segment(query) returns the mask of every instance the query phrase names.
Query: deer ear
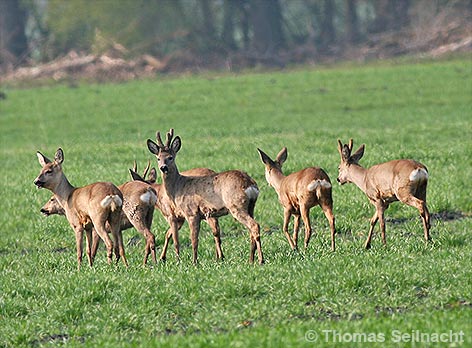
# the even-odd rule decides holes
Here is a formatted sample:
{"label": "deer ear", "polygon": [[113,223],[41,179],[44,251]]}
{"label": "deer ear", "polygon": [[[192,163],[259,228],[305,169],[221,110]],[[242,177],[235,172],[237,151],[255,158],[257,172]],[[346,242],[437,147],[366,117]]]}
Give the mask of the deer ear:
{"label": "deer ear", "polygon": [[159,153],[159,148],[157,144],[153,141],[150,139],[147,140],[147,145],[150,152],[156,155],[160,154]]}
{"label": "deer ear", "polygon": [[41,153],[42,152],[37,151],[37,157],[39,162],[42,167],[43,167],[47,164],[51,162],[51,160],[50,160]]}
{"label": "deer ear", "polygon": [[269,165],[273,164],[273,162],[268,155],[261,150],[262,149],[257,148],[258,152],[262,162],[267,165]]}
{"label": "deer ear", "polygon": [[180,150],[181,146],[181,140],[179,136],[176,136],[172,142],[171,147],[175,154]]}
{"label": "deer ear", "polygon": [[359,147],[359,148],[352,156],[351,154],[350,161],[356,163],[362,158],[364,153],[365,146],[364,144]]}
{"label": "deer ear", "polygon": [[348,145],[344,144],[342,149],[341,154],[342,160],[347,161],[349,160],[351,151],[349,149]]}
{"label": "deer ear", "polygon": [[281,167],[286,160],[288,156],[287,148],[285,146],[278,154],[276,158],[276,160],[279,164]]}
{"label": "deer ear", "polygon": [[132,169],[129,169],[129,172],[131,177],[133,181],[140,181],[145,182],[145,180],[137,173]]}
{"label": "deer ear", "polygon": [[151,168],[149,174],[147,182],[151,184],[154,184],[156,182],[157,178],[157,172],[155,168]]}
{"label": "deer ear", "polygon": [[63,150],[60,148],[58,148],[55,154],[55,158],[54,159],[57,164],[62,164],[63,160],[64,162],[64,157]]}
{"label": "deer ear", "polygon": [[341,140],[338,139],[337,141],[338,143],[338,151],[341,156],[343,155],[343,145],[341,141]]}

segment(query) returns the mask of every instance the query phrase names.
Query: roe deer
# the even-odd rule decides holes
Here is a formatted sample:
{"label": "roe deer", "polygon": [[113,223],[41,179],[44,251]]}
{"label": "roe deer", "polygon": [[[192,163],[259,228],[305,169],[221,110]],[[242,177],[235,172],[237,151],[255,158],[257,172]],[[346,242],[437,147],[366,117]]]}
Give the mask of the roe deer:
{"label": "roe deer", "polygon": [[[150,164],[149,163],[141,177],[137,172],[136,162],[132,170],[130,170],[131,175],[134,180],[143,181],[151,185],[156,191],[158,198],[155,205],[169,224],[170,225],[173,218],[171,207],[172,203],[169,199],[164,189],[161,184],[156,183],[157,179],[157,173],[155,168],[151,168],[148,179],[146,179]],[[209,225],[212,231],[215,240],[216,256],[217,260],[223,260],[224,258],[221,247],[221,242],[219,222],[217,218],[208,216],[204,219]],[[187,176],[202,176],[216,174],[216,172],[207,168],[195,168],[183,172],[180,174]],[[160,258],[161,261],[165,261],[169,242],[173,232],[172,228],[170,228],[166,233],[162,252]],[[179,231],[185,221],[185,216],[178,216],[177,231]],[[174,240],[175,251],[177,256],[179,255],[179,242]]]}
{"label": "roe deer", "polygon": [[[156,205],[157,195],[154,189],[149,185],[143,182],[137,181],[130,181],[118,186],[123,195],[123,203],[120,222],[120,228],[122,231],[133,227],[145,237],[146,243],[143,264],[146,265],[149,254],[151,254],[153,261],[157,263],[155,249],[155,237],[150,230],[152,223],[155,203]],[[50,200],[41,208],[40,212],[46,216],[56,214],[61,215],[65,215],[65,211],[53,194]],[[98,248],[99,239],[95,230],[93,230],[92,258],[94,259]],[[106,224],[107,232],[110,228],[108,223]]]}
{"label": "roe deer", "polygon": [[[333,212],[332,189],[331,183],[329,177],[324,170],[318,167],[310,167],[290,174],[285,176],[282,171],[282,166],[288,156],[286,146],[278,154],[274,162],[268,155],[261,150],[257,149],[261,159],[265,166],[265,176],[268,184],[274,188],[278,196],[280,202],[284,208],[284,214],[283,231],[293,251],[297,249],[298,235],[301,217],[305,226],[305,236],[304,245],[307,249],[312,232],[312,228],[310,222],[309,212],[312,207],[320,205],[329,223],[331,232],[331,249],[335,252],[335,218]],[[292,215],[294,215],[293,234],[292,238],[288,231],[288,226]]]}
{"label": "roe deer", "polygon": [[256,182],[247,173],[237,170],[232,170],[204,176],[184,176],[179,173],[175,160],[177,154],[181,147],[181,140],[179,136],[173,137],[173,128],[167,134],[165,146],[158,131],[156,137],[158,144],[151,140],[147,139],[147,145],[150,152],[156,155],[159,171],[160,169],[164,189],[171,202],[170,208],[172,216],[170,224],[175,244],[177,240],[178,222],[180,216],[184,216],[190,226],[193,255],[193,262],[197,263],[198,240],[200,221],[206,217],[218,217],[230,213],[235,219],[248,228],[251,242],[250,255],[249,261],[253,264],[256,248],[258,253],[258,260],[261,265],[264,261],[261,247],[260,234],[260,225],[253,219],[255,205],[259,192]]}
{"label": "roe deer", "polygon": [[[76,238],[78,269],[81,265],[83,246],[83,234],[85,230],[87,245],[86,249],[89,265],[93,266],[93,259],[91,246],[92,240],[92,229],[94,228],[100,237],[106,243],[108,263],[112,263],[112,255],[114,249],[117,260],[121,257],[124,264],[128,268],[120,226],[120,216],[122,208],[123,198],[121,191],[112,183],[100,182],[77,188],[71,185],[61,169],[64,158],[63,150],[59,148],[56,152],[53,162],[38,151],[37,156],[42,168],[34,183],[39,188],[45,188],[53,192],[55,197],[63,208],[68,221],[75,233]],[[109,237],[105,227],[107,221],[114,239],[115,245]]]}
{"label": "roe deer", "polygon": [[358,162],[362,157],[364,153],[365,145],[361,145],[356,152],[352,154],[353,141],[351,138],[348,144],[344,144],[338,139],[338,150],[341,157],[341,161],[339,167],[339,174],[337,180],[341,185],[350,182],[356,184],[367,196],[370,201],[375,207],[376,211],[370,221],[370,227],[368,237],[364,247],[368,250],[371,246],[371,241],[375,224],[380,220],[380,226],[383,244],[386,245],[384,212],[392,202],[399,201],[418,209],[423,223],[425,240],[429,242],[430,216],[426,203],[426,193],[428,177],[428,172],[426,167],[422,164],[414,160],[406,159],[394,160],[375,165],[367,169],[360,166]]}

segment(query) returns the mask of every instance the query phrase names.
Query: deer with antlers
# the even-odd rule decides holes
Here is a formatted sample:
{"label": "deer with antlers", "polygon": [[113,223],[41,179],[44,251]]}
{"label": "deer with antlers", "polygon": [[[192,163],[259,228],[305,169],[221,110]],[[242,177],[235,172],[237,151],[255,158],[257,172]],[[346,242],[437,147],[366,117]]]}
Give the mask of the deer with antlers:
{"label": "deer with antlers", "polygon": [[[130,172],[133,180],[146,182],[154,188],[158,197],[155,206],[161,213],[168,223],[171,225],[171,221],[175,218],[172,213],[172,203],[166,193],[165,190],[161,184],[157,183],[157,172],[155,168],[149,170],[150,164],[149,162],[142,176],[137,173],[137,166],[135,162],[133,169]],[[221,246],[221,240],[219,223],[217,218],[209,216],[204,219],[211,228],[215,243],[216,253],[217,260],[223,260],[224,257]],[[180,173],[185,176],[203,176],[216,174],[216,172],[207,168],[194,168]],[[163,249],[160,258],[161,261],[165,261],[168,247],[173,232],[172,228],[169,228],[165,235]],[[185,216],[178,216],[177,231],[179,231],[185,221]],[[177,237],[176,240],[173,240],[177,257],[179,254],[179,242]],[[146,177],[149,171],[149,177],[147,179]]]}
{"label": "deer with antlers", "polygon": [[355,153],[352,153],[353,141],[351,138],[348,144],[344,144],[338,139],[338,149],[341,159],[337,181],[342,185],[351,182],[357,185],[367,196],[371,203],[375,206],[376,210],[370,221],[370,227],[367,240],[365,244],[366,249],[370,249],[373,233],[373,229],[379,220],[383,244],[386,245],[384,212],[392,202],[398,201],[418,209],[423,223],[425,240],[429,242],[430,238],[429,230],[430,228],[430,215],[426,203],[426,193],[428,178],[428,172],[426,167],[422,164],[414,160],[406,159],[394,160],[375,165],[367,169],[359,165],[359,161],[362,157],[364,153],[365,145],[361,145]]}
{"label": "deer with antlers", "polygon": [[176,242],[179,216],[184,216],[190,226],[193,255],[193,262],[197,264],[198,238],[201,220],[208,217],[217,217],[230,214],[238,221],[249,229],[251,243],[249,262],[253,263],[256,250],[258,254],[258,260],[260,264],[264,263],[260,237],[260,225],[253,219],[255,205],[258,197],[259,191],[257,184],[251,177],[244,172],[237,170],[233,170],[202,176],[184,176],[179,173],[175,160],[177,154],[181,147],[181,140],[179,136],[173,137],[173,128],[166,135],[166,144],[163,143],[160,132],[156,133],[157,144],[149,138],[147,142],[148,149],[156,156],[165,191],[171,202],[172,217],[169,225]]}
{"label": "deer with antlers", "polygon": [[[265,153],[259,149],[258,150],[261,159],[265,166],[265,176],[268,184],[274,188],[284,209],[284,214],[283,231],[287,239],[292,250],[297,250],[298,234],[301,216],[305,227],[305,234],[304,245],[306,249],[312,234],[312,229],[310,221],[309,212],[313,206],[320,205],[329,223],[331,232],[331,249],[335,252],[335,218],[333,212],[332,187],[329,177],[324,170],[318,167],[310,167],[290,174],[285,176],[282,171],[282,165],[286,161],[288,154],[285,146],[278,154],[274,161]],[[292,238],[288,231],[288,227],[292,215],[294,216],[293,233]]]}
{"label": "deer with antlers", "polygon": [[[123,196],[120,190],[113,183],[100,182],[77,188],[71,185],[62,170],[62,164],[64,160],[63,150],[59,148],[56,152],[53,162],[38,151],[37,156],[42,168],[34,183],[39,188],[45,188],[53,192],[54,196],[63,208],[68,221],[75,233],[76,239],[78,269],[81,265],[83,248],[83,234],[86,233],[86,252],[90,266],[93,266],[92,243],[92,228],[106,244],[108,263],[111,263],[114,250],[117,261],[121,258],[126,267],[128,268],[120,226],[120,215],[122,210]],[[107,223],[114,238],[114,244],[110,238],[105,227]]]}

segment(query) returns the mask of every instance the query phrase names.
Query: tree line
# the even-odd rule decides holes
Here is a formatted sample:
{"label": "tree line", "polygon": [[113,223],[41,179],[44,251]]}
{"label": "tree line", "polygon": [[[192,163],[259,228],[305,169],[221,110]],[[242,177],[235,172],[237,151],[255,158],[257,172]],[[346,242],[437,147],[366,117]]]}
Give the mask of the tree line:
{"label": "tree line", "polygon": [[446,8],[454,8],[470,16],[472,5],[470,0],[230,0],[68,0],[0,0],[0,67],[13,66],[48,61],[72,51],[100,53],[115,47],[121,47],[124,55],[131,56],[146,53],[159,58],[174,54],[185,54],[207,58],[239,55],[265,63],[274,64],[288,52],[314,52],[325,55],[335,55],[347,47],[363,44],[369,36],[385,33],[400,32],[411,26],[412,19],[417,20],[424,13],[439,12]]}

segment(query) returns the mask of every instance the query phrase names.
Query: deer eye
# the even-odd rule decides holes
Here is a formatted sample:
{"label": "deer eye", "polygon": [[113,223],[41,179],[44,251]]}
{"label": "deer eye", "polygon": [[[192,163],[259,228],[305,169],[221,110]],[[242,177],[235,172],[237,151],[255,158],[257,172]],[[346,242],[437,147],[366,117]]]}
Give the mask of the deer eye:
{"label": "deer eye", "polygon": [[50,169],[49,169],[44,173],[48,174],[52,174],[53,171]]}
{"label": "deer eye", "polygon": [[171,157],[170,155],[168,158],[169,161],[172,161],[173,159],[172,155]]}

